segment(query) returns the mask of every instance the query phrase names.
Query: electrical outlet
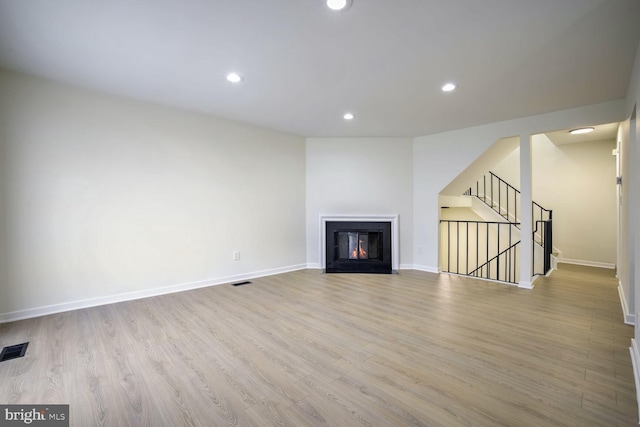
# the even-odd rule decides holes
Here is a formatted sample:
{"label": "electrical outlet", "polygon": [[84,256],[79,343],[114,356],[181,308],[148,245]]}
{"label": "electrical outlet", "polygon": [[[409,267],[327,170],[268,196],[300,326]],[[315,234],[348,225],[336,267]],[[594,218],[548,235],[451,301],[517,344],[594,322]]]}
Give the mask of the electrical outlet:
{"label": "electrical outlet", "polygon": [[234,251],[233,254],[233,259],[236,261],[240,260],[240,251]]}

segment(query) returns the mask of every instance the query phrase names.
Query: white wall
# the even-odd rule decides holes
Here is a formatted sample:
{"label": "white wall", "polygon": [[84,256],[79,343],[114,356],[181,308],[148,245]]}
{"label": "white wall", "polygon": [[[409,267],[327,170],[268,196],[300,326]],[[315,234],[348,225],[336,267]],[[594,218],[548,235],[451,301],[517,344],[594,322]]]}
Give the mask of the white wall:
{"label": "white wall", "polygon": [[383,215],[399,214],[400,268],[408,268],[413,264],[412,257],[413,237],[412,138],[308,138],[306,143],[307,165],[307,193],[307,260],[309,267],[320,268],[319,214]]}
{"label": "white wall", "polygon": [[640,148],[639,144],[640,134],[640,122],[638,118],[638,109],[640,105],[640,43],[637,50],[627,97],[627,103],[628,115],[631,119],[627,122],[626,138],[622,139],[626,157],[622,158],[622,185],[623,199],[621,208],[622,220],[622,232],[625,236],[621,249],[626,252],[622,257],[627,273],[626,280],[621,282],[621,288],[625,294],[631,316],[635,321],[635,344],[633,348],[636,370],[636,390],[640,385],[640,350],[637,345],[640,340],[640,204]]}
{"label": "white wall", "polygon": [[620,204],[619,221],[620,232],[618,238],[618,251],[619,257],[617,261],[617,274],[619,281],[621,290],[624,296],[624,302],[628,306],[623,308],[629,321],[634,321],[635,289],[634,285],[633,256],[635,249],[633,242],[636,224],[630,216],[631,212],[629,205],[632,194],[631,192],[637,188],[629,181],[632,177],[634,170],[631,166],[630,120],[628,119],[620,124],[618,131],[618,140],[620,143],[619,153],[620,159],[620,174],[623,182],[620,188],[620,199],[618,203]]}
{"label": "white wall", "polygon": [[[499,177],[511,185],[520,190],[520,148],[518,147],[500,161],[491,167],[491,172],[495,173]],[[535,167],[535,161],[538,156],[535,153],[535,144],[532,148],[532,162],[534,163],[533,167]],[[533,185],[534,201],[535,199],[535,181]],[[531,140],[535,140],[536,136],[534,135]]]}
{"label": "white wall", "polygon": [[[561,250],[563,259],[570,261],[605,266],[612,266],[616,264],[616,229],[615,158],[611,152],[617,147],[614,140],[568,144],[557,146],[543,134],[532,136],[533,176],[532,184],[533,192],[533,199],[544,207],[553,210],[553,234],[554,246]],[[519,148],[493,167],[493,172],[514,186],[519,187]]]}
{"label": "white wall", "polygon": [[631,355],[633,360],[636,394],[639,399],[640,381],[640,280],[640,226],[639,222],[640,214],[640,149],[638,145],[640,134],[640,122],[637,117],[640,100],[640,43],[637,50],[627,97],[627,120],[619,133],[622,157],[621,165],[622,185],[621,222],[620,261],[622,273],[619,277],[621,298],[626,306],[625,315],[627,322],[635,324],[634,337],[631,343]]}
{"label": "white wall", "polygon": [[584,126],[590,124],[618,122],[624,118],[626,101],[622,100],[508,121],[415,138],[414,143],[414,263],[420,270],[437,271],[439,267],[438,254],[438,194],[481,154],[499,139],[516,135],[533,135],[538,133]]}
{"label": "white wall", "polygon": [[[479,188],[476,187],[476,183],[480,182],[483,175],[487,174],[495,164],[501,161],[515,150],[519,149],[519,138],[514,138],[504,138],[497,141],[489,147],[479,156],[462,172],[440,192],[441,195],[459,195],[466,191],[471,187],[474,192],[478,189],[482,192],[481,182]],[[491,183],[487,181],[488,186]]]}
{"label": "white wall", "polygon": [[[0,76],[0,154],[2,219],[0,224],[1,272],[0,319],[34,314],[34,309],[57,304],[70,308],[76,302],[134,293],[160,292],[163,287],[178,285],[188,286],[303,267],[305,262],[305,143],[303,138],[201,115],[93,93],[3,71]],[[233,261],[232,251],[241,251],[241,260]]]}

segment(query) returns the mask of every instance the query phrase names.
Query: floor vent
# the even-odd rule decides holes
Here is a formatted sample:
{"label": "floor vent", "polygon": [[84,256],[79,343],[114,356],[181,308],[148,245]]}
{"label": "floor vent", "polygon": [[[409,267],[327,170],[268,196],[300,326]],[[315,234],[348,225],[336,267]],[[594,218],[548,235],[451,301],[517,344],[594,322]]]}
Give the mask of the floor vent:
{"label": "floor vent", "polygon": [[4,347],[0,355],[0,362],[2,362],[13,359],[23,357],[25,354],[27,347],[29,343],[28,342],[24,343],[11,346]]}
{"label": "floor vent", "polygon": [[239,286],[248,284],[252,283],[249,281],[245,281],[241,282],[232,284],[234,286]]}

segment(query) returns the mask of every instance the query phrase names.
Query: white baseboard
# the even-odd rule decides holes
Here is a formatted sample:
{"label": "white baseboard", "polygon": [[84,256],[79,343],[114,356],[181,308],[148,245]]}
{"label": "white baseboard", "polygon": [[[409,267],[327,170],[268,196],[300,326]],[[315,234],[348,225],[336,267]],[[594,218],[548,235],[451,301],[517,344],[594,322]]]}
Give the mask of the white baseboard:
{"label": "white baseboard", "polygon": [[611,269],[615,269],[616,267],[614,263],[609,263],[593,261],[562,258],[556,262],[561,263],[586,266],[604,268]]}
{"label": "white baseboard", "polygon": [[533,280],[531,281],[520,281],[517,286],[519,287],[517,288],[528,289],[530,290],[534,288],[533,281]]}
{"label": "white baseboard", "polygon": [[441,272],[439,268],[435,267],[419,265],[406,265],[403,269],[409,269],[426,272],[438,274]]}
{"label": "white baseboard", "polygon": [[619,281],[618,290],[619,296],[622,307],[623,313],[624,323],[628,325],[635,325],[635,320],[634,315],[630,312],[629,307],[620,282]]}
{"label": "white baseboard", "polygon": [[640,387],[640,353],[635,339],[631,339],[631,344],[630,351],[633,368],[635,384],[636,394],[636,398],[638,402],[639,412],[639,418],[640,416],[640,391],[639,393]]}
{"label": "white baseboard", "polygon": [[185,291],[206,287],[235,282],[284,273],[305,269],[306,264],[300,264],[291,266],[254,272],[208,280],[168,286],[157,288],[123,293],[114,295],[67,302],[58,304],[15,311],[7,313],[0,313],[0,324],[20,320],[64,312],[74,310],[127,301]]}

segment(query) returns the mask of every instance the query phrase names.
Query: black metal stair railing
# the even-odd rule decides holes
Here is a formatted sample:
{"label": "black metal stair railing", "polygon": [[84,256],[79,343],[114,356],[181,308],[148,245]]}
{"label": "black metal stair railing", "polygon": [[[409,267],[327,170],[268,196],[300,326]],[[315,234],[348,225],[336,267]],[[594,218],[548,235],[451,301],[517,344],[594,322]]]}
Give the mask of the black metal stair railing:
{"label": "black metal stair railing", "polygon": [[[497,275],[498,279],[496,279],[512,283],[517,283],[518,277],[517,272],[518,268],[517,261],[517,247],[522,241],[518,241],[505,249],[482,265],[469,273],[470,276],[486,278],[491,278],[490,277],[492,271],[503,272],[503,279],[500,279],[500,274]],[[501,270],[501,263],[503,267]]]}
{"label": "black metal stair railing", "polygon": [[535,246],[532,252],[534,271],[534,275],[545,275],[551,270],[551,258],[553,251],[552,228],[552,211],[544,208],[535,202],[532,202],[532,220],[535,225],[533,229],[533,239],[535,244],[539,245],[542,249],[542,257],[543,262],[542,271],[536,270],[538,267],[536,264],[536,253]]}
{"label": "black metal stair railing", "polygon": [[445,252],[442,257],[442,271],[455,274],[459,274],[512,283],[516,283],[519,279],[519,267],[518,263],[519,251],[518,245],[520,241],[517,232],[514,232],[514,223],[506,222],[498,222],[455,220],[440,220],[442,240],[445,244],[443,248]]}
{"label": "black metal stair railing", "polygon": [[[489,177],[483,175],[482,179],[477,181],[474,194],[472,186],[463,195],[476,197],[519,229],[518,207],[521,200],[521,192],[513,186],[492,172],[489,172]],[[533,275],[543,275],[549,272],[551,265],[551,256],[553,251],[552,240],[552,211],[544,208],[534,201],[532,205],[532,219],[533,239],[534,243],[542,248],[543,256],[542,272],[536,264],[535,247],[532,253]]]}
{"label": "black metal stair railing", "polygon": [[489,178],[487,181],[487,176],[483,174],[482,181],[476,181],[475,195],[472,186],[463,194],[476,197],[490,207],[508,221],[513,223],[518,222],[518,207],[520,204],[520,191],[504,180],[493,173],[489,171]]}

